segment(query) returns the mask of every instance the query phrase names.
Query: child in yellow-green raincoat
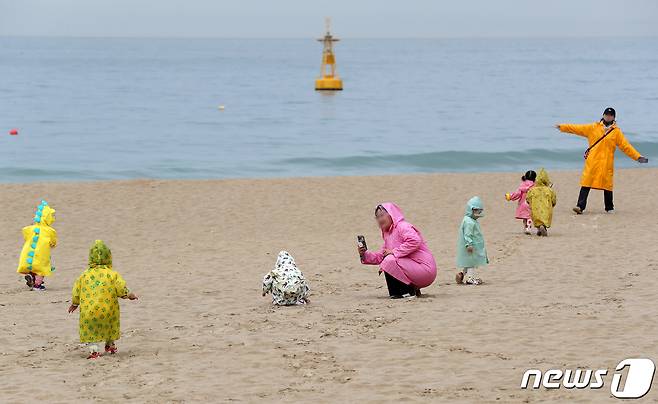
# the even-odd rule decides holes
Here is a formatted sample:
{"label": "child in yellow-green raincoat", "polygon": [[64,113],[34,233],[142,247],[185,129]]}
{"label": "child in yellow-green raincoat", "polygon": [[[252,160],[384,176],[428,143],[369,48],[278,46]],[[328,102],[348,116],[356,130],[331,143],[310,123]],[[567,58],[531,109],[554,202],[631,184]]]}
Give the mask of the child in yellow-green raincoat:
{"label": "child in yellow-green raincoat", "polygon": [[537,176],[534,186],[527,192],[526,200],[530,206],[532,219],[534,226],[538,229],[537,236],[548,236],[547,228],[551,227],[553,213],[553,209],[556,204],[556,194],[553,189],[547,172],[542,168]]}
{"label": "child in yellow-green raincoat", "polygon": [[80,306],[79,329],[80,341],[89,345],[90,351],[89,359],[95,359],[101,356],[100,349],[100,344],[105,343],[105,353],[115,354],[117,350],[114,342],[120,338],[120,309],[118,298],[137,300],[137,296],[129,291],[124,280],[119,273],[112,269],[112,257],[110,249],[100,240],[96,240],[89,253],[89,266],[79,277],[75,282],[72,292],[72,303],[68,310],[70,314]]}
{"label": "child in yellow-green raincoat", "polygon": [[42,200],[35,213],[33,225],[27,226],[22,229],[24,244],[20,255],[17,273],[24,274],[27,286],[34,290],[40,291],[45,290],[45,286],[43,282],[44,277],[51,275],[54,268],[51,264],[51,249],[56,247],[57,243],[57,233],[53,227],[51,227],[55,220],[55,210],[50,207],[46,201]]}

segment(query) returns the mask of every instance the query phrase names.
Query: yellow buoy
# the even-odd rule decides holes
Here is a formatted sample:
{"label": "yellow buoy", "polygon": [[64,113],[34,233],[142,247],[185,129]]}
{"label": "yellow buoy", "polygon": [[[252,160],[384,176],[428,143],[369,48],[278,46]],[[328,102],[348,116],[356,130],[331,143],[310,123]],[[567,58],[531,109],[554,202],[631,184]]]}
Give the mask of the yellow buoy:
{"label": "yellow buoy", "polygon": [[326,33],[324,37],[317,40],[324,44],[321,68],[321,76],[315,82],[315,90],[319,90],[334,91],[343,89],[342,81],[336,73],[336,69],[335,56],[333,52],[333,42],[339,41],[339,39],[333,37],[330,32],[330,19],[326,18]]}

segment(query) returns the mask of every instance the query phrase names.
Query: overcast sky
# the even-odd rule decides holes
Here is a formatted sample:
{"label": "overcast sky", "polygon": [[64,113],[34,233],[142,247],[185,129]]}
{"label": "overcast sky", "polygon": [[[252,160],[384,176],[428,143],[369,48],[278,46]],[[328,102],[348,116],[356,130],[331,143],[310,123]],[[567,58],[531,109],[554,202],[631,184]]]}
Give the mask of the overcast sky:
{"label": "overcast sky", "polygon": [[396,37],[550,37],[611,36],[658,36],[658,0],[557,0],[547,1],[525,0],[408,0],[404,1],[372,0],[233,0],[0,0],[0,36],[73,36],[172,37],[281,38],[307,38],[322,34],[324,17],[332,16],[334,32],[341,37],[391,38]]}

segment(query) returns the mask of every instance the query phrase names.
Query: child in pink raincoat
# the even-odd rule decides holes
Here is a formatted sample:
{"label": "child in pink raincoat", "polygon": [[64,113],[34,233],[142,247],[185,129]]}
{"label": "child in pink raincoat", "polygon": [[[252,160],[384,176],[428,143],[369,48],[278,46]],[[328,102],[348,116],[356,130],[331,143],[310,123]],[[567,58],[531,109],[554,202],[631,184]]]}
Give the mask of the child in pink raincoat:
{"label": "child in pink raincoat", "polygon": [[384,244],[379,251],[367,251],[364,246],[358,248],[362,264],[378,265],[385,274],[390,297],[395,298],[420,296],[420,289],[431,285],[436,277],[437,269],[435,260],[420,232],[410,223],[405,220],[402,212],[399,207],[392,203],[383,203],[375,208],[375,216],[382,232]]}
{"label": "child in pink raincoat", "polygon": [[531,217],[531,210],[529,205],[526,200],[526,197],[529,190],[533,185],[537,175],[535,171],[529,170],[521,178],[522,181],[517,190],[513,194],[507,193],[505,196],[507,201],[514,201],[518,200],[518,205],[515,214],[515,218],[523,220],[525,234],[531,234],[533,226],[533,223]]}

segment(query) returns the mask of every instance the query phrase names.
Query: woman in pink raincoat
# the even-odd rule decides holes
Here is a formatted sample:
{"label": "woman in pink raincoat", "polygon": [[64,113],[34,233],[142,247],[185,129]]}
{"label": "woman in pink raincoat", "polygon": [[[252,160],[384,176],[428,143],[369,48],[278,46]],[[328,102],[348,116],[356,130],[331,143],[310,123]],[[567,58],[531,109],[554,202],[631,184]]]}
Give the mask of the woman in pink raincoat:
{"label": "woman in pink raincoat", "polygon": [[531,215],[530,207],[526,200],[526,196],[529,190],[534,184],[537,175],[535,171],[529,170],[522,176],[521,181],[522,181],[517,190],[513,193],[507,193],[505,196],[507,201],[518,201],[518,205],[515,214],[515,218],[523,220],[524,230],[526,234],[531,234],[533,226]]}
{"label": "woman in pink raincoat", "polygon": [[414,296],[420,296],[420,289],[431,285],[436,278],[437,270],[435,259],[429,250],[420,232],[410,223],[405,220],[402,212],[399,207],[392,203],[383,203],[375,208],[375,216],[382,231],[382,236],[385,243],[379,251],[368,251],[363,247],[359,247],[359,253],[363,264],[378,265],[385,275],[390,297],[395,298]]}

